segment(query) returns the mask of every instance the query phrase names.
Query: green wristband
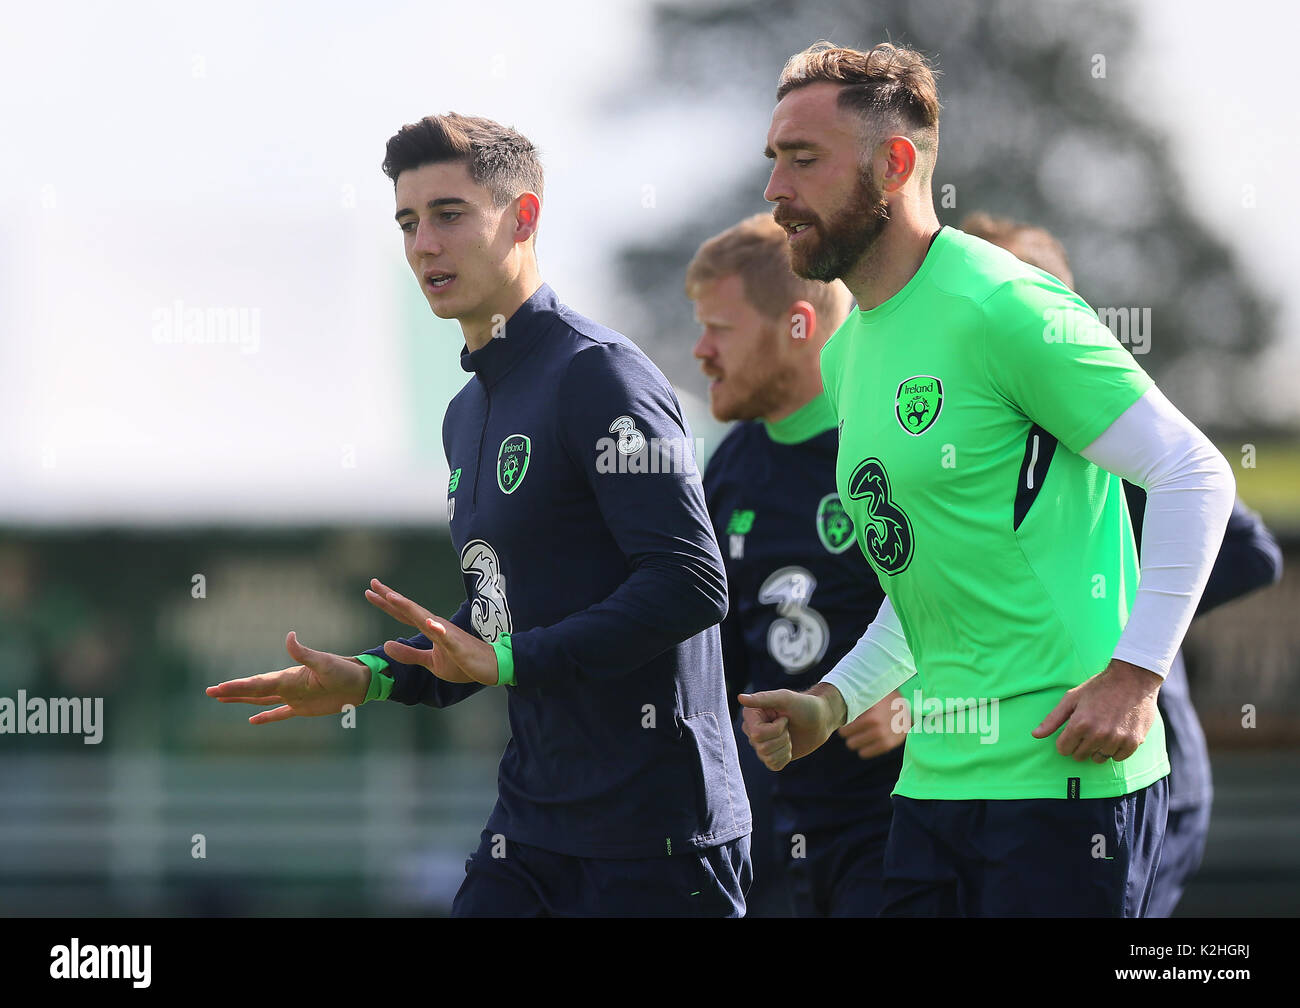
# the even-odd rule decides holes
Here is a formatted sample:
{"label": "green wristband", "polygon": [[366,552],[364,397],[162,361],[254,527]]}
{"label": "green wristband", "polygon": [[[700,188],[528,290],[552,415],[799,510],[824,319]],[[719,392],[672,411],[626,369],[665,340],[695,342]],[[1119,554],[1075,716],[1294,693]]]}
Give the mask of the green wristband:
{"label": "green wristband", "polygon": [[382,670],[388,667],[388,661],[375,655],[367,654],[353,656],[371,671],[371,677],[367,693],[362,704],[375,700],[387,700],[395,684],[395,679],[387,675],[383,674]]}
{"label": "green wristband", "polygon": [[498,671],[498,685],[515,686],[513,654],[510,634],[503,634],[491,645],[496,655]]}

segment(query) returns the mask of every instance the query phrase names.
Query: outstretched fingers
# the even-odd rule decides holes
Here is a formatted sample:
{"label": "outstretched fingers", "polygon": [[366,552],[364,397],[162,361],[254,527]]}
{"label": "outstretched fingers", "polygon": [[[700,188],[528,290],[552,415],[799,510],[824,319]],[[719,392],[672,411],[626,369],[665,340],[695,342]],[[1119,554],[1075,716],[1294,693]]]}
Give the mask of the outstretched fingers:
{"label": "outstretched fingers", "polygon": [[251,724],[262,724],[286,720],[296,716],[295,710],[291,706],[285,705],[269,711],[259,712],[248,719]]}
{"label": "outstretched fingers", "polygon": [[377,579],[372,579],[370,588],[365,593],[367,600],[391,617],[404,624],[422,630],[424,622],[430,614],[421,606],[385,585]]}
{"label": "outstretched fingers", "polygon": [[[386,592],[376,590],[372,588],[365,591],[365,598],[373,605],[392,618],[404,623],[408,622],[404,614],[399,610]],[[377,580],[371,584],[378,584]]]}
{"label": "outstretched fingers", "polygon": [[276,695],[263,697],[239,696],[221,696],[216,698],[222,703],[240,703],[267,706],[287,703],[282,696]]}
{"label": "outstretched fingers", "polygon": [[263,702],[277,697],[281,683],[278,672],[232,680],[208,687],[205,692],[210,697],[221,699],[240,698],[240,702]]}

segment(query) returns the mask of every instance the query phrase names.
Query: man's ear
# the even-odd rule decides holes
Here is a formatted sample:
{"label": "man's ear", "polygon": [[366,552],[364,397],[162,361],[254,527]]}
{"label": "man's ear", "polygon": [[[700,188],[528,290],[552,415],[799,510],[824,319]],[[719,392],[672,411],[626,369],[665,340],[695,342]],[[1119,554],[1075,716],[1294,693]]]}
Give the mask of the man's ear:
{"label": "man's ear", "polygon": [[884,145],[885,171],[881,189],[882,193],[891,193],[902,189],[914,173],[917,165],[918,153],[912,141],[906,136],[896,135],[888,139]]}
{"label": "man's ear", "polygon": [[816,310],[811,303],[805,300],[801,300],[794,303],[790,308],[787,314],[789,321],[789,334],[792,339],[801,340],[812,340],[816,334],[817,320]]}
{"label": "man's ear", "polygon": [[522,194],[516,199],[514,239],[516,243],[527,242],[538,230],[541,206],[539,196],[529,191]]}

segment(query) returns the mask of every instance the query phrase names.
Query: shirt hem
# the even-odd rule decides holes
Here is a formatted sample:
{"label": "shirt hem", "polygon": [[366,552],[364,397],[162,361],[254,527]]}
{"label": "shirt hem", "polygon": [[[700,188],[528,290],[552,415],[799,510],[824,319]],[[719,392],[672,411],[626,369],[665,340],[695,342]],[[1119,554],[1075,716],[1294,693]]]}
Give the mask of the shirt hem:
{"label": "shirt hem", "polygon": [[[1065,777],[1054,779],[1051,785],[1022,785],[1013,791],[981,789],[978,793],[925,786],[924,782],[897,786],[891,794],[916,800],[958,800],[962,801],[1048,799],[1072,800],[1065,792]],[[1082,781],[1080,799],[1121,797],[1142,789],[1169,775],[1170,769],[1167,759],[1151,770],[1131,778],[1097,783]]]}

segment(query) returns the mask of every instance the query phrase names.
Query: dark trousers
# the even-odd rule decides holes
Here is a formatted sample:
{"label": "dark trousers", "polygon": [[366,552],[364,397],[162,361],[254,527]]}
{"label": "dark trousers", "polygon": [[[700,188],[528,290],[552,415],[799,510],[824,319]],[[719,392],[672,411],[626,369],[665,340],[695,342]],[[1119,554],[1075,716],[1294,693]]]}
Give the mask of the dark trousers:
{"label": "dark trousers", "polygon": [[1162,848],[1167,815],[1167,780],[1163,779],[1123,797],[1094,799],[958,800],[915,800],[895,795],[893,822],[885,856],[884,916],[1047,916],[1146,917]]}
{"label": "dark trousers", "polygon": [[539,917],[566,916],[680,916],[743,917],[746,892],[751,881],[748,836],[705,850],[684,850],[679,854],[640,859],[599,859],[572,857],[506,839],[498,843],[485,829],[479,847],[466,862],[466,877],[453,901],[452,916]]}
{"label": "dark trousers", "polygon": [[888,799],[884,799],[878,814],[866,815],[860,822],[833,829],[809,831],[805,838],[805,858],[789,858],[789,873],[792,900],[798,917],[875,917],[880,913],[883,902],[883,862],[891,826]]}

